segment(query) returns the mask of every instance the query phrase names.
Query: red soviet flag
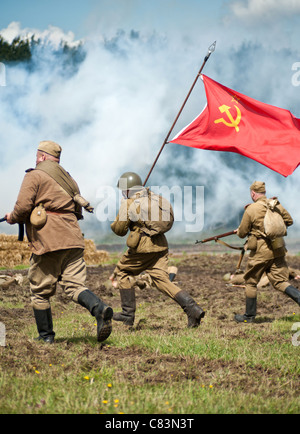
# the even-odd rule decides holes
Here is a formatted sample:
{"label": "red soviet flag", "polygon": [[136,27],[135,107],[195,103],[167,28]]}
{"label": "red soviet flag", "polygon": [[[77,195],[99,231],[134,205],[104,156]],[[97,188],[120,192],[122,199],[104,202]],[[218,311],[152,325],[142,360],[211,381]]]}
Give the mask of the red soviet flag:
{"label": "red soviet flag", "polygon": [[290,175],[300,163],[300,119],[296,118],[287,110],[279,108],[260,102],[224,86],[202,74],[207,100],[207,104],[201,114],[170,141],[177,144],[202,149],[232,152],[238,153],[252,159],[285,176]]}

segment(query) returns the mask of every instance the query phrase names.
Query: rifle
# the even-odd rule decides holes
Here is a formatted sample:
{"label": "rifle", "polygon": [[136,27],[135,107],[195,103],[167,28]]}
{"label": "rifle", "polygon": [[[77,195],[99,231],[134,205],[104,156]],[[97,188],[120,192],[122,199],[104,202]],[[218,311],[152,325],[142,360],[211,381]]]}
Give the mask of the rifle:
{"label": "rifle", "polygon": [[[17,224],[19,225],[18,241],[22,242],[24,238],[24,224],[22,223]],[[4,217],[0,219],[0,223],[6,221],[6,217]]]}
{"label": "rifle", "polygon": [[234,234],[237,232],[234,230],[232,231],[218,235],[202,240],[196,240],[195,244],[201,243],[205,243],[211,241],[216,241],[216,243],[218,239],[221,238],[229,236]]}
{"label": "rifle", "polygon": [[236,269],[238,272],[240,269],[240,268],[245,252],[245,247],[238,247],[232,246],[222,241],[219,241],[220,238],[226,237],[231,235],[236,234],[236,231],[234,230],[232,231],[214,236],[203,240],[196,240],[195,244],[201,243],[205,243],[211,241],[219,242],[230,248],[237,250],[240,250],[241,252],[238,263]]}

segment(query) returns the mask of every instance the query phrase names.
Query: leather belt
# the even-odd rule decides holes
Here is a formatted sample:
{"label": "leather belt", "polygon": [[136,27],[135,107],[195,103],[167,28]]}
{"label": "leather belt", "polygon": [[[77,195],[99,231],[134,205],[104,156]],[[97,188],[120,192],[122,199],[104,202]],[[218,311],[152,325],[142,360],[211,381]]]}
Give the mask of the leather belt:
{"label": "leather belt", "polygon": [[55,215],[70,214],[75,214],[71,211],[54,211],[56,212],[52,211],[46,210],[46,213],[51,215]]}

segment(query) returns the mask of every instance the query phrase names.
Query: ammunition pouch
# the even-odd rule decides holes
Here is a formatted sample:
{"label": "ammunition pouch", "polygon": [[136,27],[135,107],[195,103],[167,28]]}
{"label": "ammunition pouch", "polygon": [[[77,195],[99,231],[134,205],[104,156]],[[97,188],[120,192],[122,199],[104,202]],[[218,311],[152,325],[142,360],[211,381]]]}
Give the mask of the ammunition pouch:
{"label": "ammunition pouch", "polygon": [[285,247],[285,242],[283,238],[284,237],[278,237],[271,241],[272,250],[275,250],[280,248]]}
{"label": "ammunition pouch", "polygon": [[251,250],[254,251],[257,249],[257,237],[253,235],[250,235],[247,241],[247,250]]}
{"label": "ammunition pouch", "polygon": [[37,229],[41,229],[46,224],[47,218],[47,214],[43,204],[40,204],[34,208],[30,216],[30,221],[31,225]]}

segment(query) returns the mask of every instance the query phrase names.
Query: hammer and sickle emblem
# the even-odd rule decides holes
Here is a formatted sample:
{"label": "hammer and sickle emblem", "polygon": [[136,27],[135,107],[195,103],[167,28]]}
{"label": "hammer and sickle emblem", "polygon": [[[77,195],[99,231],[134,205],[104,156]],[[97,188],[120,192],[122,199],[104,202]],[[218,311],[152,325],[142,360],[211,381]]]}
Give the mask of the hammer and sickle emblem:
{"label": "hammer and sickle emblem", "polygon": [[214,123],[219,123],[221,122],[225,124],[226,126],[235,128],[236,132],[239,132],[239,128],[238,126],[240,122],[241,118],[241,112],[237,106],[235,104],[234,107],[236,108],[237,114],[236,119],[234,119],[230,111],[231,107],[230,107],[226,105],[223,105],[219,107],[218,108],[221,113],[226,113],[227,116],[230,121],[231,122],[227,122],[225,119],[221,118],[214,121]]}

